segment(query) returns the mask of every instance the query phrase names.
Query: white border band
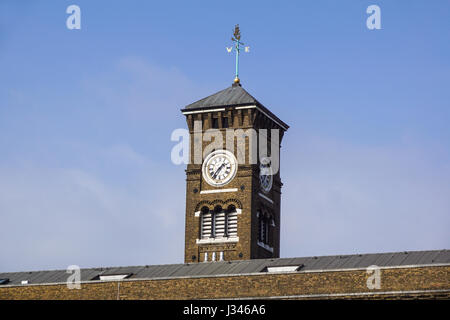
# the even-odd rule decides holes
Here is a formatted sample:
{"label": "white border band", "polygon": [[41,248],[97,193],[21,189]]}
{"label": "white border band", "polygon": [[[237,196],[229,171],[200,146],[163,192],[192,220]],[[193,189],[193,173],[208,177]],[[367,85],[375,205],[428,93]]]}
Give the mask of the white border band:
{"label": "white border band", "polygon": [[238,188],[229,188],[227,189],[208,190],[203,190],[199,193],[202,194],[207,194],[216,193],[233,192],[237,192],[238,190]]}

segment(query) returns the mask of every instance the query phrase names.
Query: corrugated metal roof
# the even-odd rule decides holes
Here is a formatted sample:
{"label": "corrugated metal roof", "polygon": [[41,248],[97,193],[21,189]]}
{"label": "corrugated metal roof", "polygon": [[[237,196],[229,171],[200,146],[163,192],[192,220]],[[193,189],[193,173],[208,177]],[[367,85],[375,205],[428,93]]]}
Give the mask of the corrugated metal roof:
{"label": "corrugated metal roof", "polygon": [[[269,266],[282,266],[303,265],[300,271],[308,271],[365,268],[371,265],[376,265],[380,267],[391,267],[396,266],[450,264],[450,250],[434,250],[432,251],[418,251],[387,253],[343,255],[311,257],[268,259],[256,259],[252,260],[182,264],[139,266],[81,269],[81,281],[90,281],[100,275],[125,274],[133,274],[129,279],[147,279],[204,276],[259,273]],[[70,275],[66,270],[56,270],[52,271],[16,272],[0,273],[0,279],[9,279],[8,285],[20,285],[22,280],[28,280],[30,284],[57,283],[65,283]]]}

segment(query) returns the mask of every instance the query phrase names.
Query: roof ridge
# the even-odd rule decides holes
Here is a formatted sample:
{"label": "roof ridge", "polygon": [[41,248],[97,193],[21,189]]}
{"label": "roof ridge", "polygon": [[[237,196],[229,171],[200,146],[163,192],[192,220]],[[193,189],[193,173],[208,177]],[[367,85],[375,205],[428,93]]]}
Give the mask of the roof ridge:
{"label": "roof ridge", "polygon": [[234,105],[251,104],[261,104],[257,99],[241,86],[235,86],[233,85],[226,88],[194,102],[184,107],[182,110],[186,110],[195,109],[215,107],[222,106]]}
{"label": "roof ridge", "polygon": [[[443,252],[450,251],[450,249],[437,249],[433,250],[420,250],[387,252],[371,253],[340,254],[330,255],[309,256],[297,257],[287,257],[273,258],[259,259],[237,260],[227,261],[219,262],[221,261],[211,262],[212,263],[227,263],[229,264],[234,263],[238,263],[260,261],[260,262],[267,261],[276,261],[284,259],[299,259],[322,258],[338,257],[347,256],[365,256],[370,255],[393,254],[409,253],[430,252]],[[121,266],[101,267],[93,267],[79,268],[82,270],[90,270],[103,269],[101,271],[110,269],[127,268],[135,268],[156,267],[179,266],[190,266],[203,265],[203,263],[170,263],[166,264],[146,265]],[[68,269],[54,269],[52,270],[45,270],[23,271],[1,272],[0,271],[0,275],[18,273],[24,273],[53,272],[62,272]]]}

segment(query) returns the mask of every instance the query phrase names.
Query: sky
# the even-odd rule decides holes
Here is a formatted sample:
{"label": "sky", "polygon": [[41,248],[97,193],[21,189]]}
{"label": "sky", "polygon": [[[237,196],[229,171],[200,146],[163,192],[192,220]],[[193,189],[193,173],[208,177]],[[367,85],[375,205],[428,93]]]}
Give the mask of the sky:
{"label": "sky", "polygon": [[[0,224],[0,272],[64,268],[70,265],[92,267],[182,263],[184,254],[185,166],[172,164],[170,155],[175,143],[169,139],[173,130],[187,127],[180,108],[230,86],[234,77],[234,57],[226,51],[235,24],[240,24],[243,42],[250,47],[250,52],[241,54],[240,79],[245,89],[290,126],[282,143],[281,156],[282,199],[281,228],[281,257],[293,257],[450,248],[450,1],[411,1],[351,0],[341,1],[173,1],[1,0],[0,5]],[[73,3],[81,8],[81,29],[68,30],[66,8]],[[366,25],[368,5],[379,5],[381,12],[381,29],[369,30]]]}

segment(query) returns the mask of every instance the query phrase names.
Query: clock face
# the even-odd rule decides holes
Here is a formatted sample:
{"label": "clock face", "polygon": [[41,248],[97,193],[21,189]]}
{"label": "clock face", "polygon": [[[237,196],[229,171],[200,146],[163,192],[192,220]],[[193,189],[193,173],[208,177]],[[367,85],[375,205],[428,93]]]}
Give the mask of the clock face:
{"label": "clock face", "polygon": [[273,182],[273,177],[272,170],[271,168],[269,159],[266,158],[261,160],[260,167],[260,176],[259,174],[260,180],[260,185],[262,190],[267,193],[271,190]]}
{"label": "clock face", "polygon": [[234,155],[230,152],[226,150],[216,150],[208,155],[205,160],[203,164],[202,171],[204,177],[207,183],[213,186],[217,187],[225,185],[233,179],[236,174],[237,170],[237,161]]}

